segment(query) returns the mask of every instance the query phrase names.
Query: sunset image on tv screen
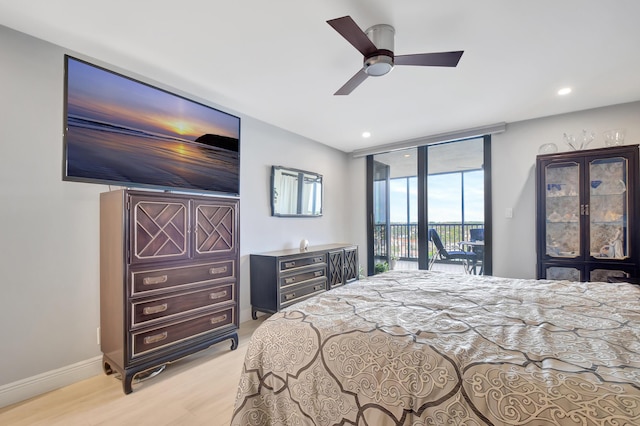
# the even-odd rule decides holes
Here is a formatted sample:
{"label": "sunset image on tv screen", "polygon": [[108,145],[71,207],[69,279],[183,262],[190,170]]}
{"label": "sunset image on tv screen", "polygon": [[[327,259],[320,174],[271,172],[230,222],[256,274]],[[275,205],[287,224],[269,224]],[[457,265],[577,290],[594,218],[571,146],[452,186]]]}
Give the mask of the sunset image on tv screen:
{"label": "sunset image on tv screen", "polygon": [[122,186],[145,186],[173,189],[239,194],[239,158],[240,118],[213,108],[67,56],[66,81],[66,132],[65,136],[66,158],[65,179],[118,184]]}

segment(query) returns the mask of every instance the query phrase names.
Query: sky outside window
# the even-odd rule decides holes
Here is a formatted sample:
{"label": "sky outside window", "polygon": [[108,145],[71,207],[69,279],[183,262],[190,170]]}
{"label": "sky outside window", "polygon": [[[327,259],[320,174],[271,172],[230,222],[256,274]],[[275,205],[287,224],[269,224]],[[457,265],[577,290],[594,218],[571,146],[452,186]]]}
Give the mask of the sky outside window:
{"label": "sky outside window", "polygon": [[[446,174],[432,175],[428,177],[428,187],[429,221],[438,223],[449,222],[461,223],[462,219],[462,173],[448,173]],[[407,207],[409,211],[409,223],[417,223],[417,177],[399,178],[390,180],[390,223],[407,223]],[[484,174],[482,170],[464,173],[464,190],[465,222],[484,222]]]}

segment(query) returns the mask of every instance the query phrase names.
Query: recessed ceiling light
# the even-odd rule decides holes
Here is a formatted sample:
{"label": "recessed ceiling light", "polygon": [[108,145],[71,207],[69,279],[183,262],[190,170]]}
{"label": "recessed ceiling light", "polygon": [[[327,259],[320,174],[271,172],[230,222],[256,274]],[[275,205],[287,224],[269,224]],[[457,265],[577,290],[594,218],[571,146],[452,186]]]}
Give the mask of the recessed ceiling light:
{"label": "recessed ceiling light", "polygon": [[557,92],[560,96],[566,95],[572,92],[572,89],[570,87],[566,87],[561,89]]}
{"label": "recessed ceiling light", "polygon": [[408,154],[404,154],[405,159],[406,158],[408,158],[412,155]]}
{"label": "recessed ceiling light", "polygon": [[362,137],[365,138],[369,138],[371,135],[371,133],[367,131],[366,131],[362,133]]}

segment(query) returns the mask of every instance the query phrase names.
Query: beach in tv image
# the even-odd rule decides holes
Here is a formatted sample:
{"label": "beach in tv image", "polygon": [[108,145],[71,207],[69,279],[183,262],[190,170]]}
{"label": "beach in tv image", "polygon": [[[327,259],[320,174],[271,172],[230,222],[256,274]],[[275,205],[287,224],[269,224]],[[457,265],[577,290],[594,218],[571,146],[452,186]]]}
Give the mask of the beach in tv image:
{"label": "beach in tv image", "polygon": [[111,183],[123,186],[147,186],[163,188],[239,194],[239,145],[240,119],[234,116],[66,55],[66,91],[65,180]]}

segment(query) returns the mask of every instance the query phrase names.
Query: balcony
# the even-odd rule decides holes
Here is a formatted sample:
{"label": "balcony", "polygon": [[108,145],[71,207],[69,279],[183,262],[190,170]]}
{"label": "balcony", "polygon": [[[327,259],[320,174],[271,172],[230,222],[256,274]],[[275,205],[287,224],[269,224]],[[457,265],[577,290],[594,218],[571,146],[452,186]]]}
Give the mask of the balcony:
{"label": "balcony", "polygon": [[[417,234],[418,230],[417,223],[391,223],[389,227],[389,245],[392,255],[396,256],[400,262],[401,269],[417,269],[418,253],[418,245]],[[471,222],[469,223],[429,223],[429,228],[433,228],[440,236],[444,246],[448,250],[459,250],[458,242],[469,239],[469,230],[480,228],[484,228],[484,223],[480,222]],[[386,239],[386,224],[376,224],[374,228],[374,259],[377,261],[386,261],[388,258],[387,248],[385,243]],[[433,255],[434,247],[429,243],[428,254],[430,259]],[[449,263],[439,261],[435,264],[442,263]],[[416,262],[412,265],[407,262]]]}

